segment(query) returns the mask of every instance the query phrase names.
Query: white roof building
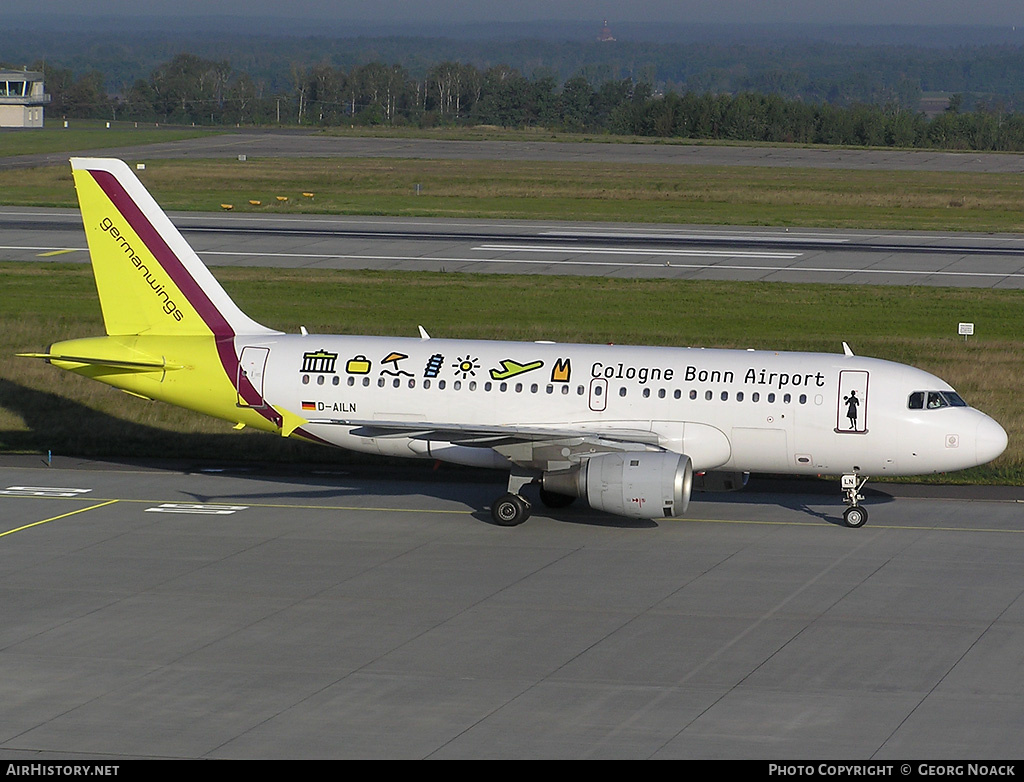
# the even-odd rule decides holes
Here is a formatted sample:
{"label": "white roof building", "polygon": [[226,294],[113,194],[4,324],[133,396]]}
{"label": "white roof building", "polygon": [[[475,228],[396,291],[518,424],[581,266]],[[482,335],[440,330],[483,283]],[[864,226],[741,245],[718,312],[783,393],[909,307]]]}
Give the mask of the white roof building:
{"label": "white roof building", "polygon": [[44,93],[44,75],[40,72],[21,70],[0,70],[0,127],[43,127],[43,106],[51,101],[51,95]]}

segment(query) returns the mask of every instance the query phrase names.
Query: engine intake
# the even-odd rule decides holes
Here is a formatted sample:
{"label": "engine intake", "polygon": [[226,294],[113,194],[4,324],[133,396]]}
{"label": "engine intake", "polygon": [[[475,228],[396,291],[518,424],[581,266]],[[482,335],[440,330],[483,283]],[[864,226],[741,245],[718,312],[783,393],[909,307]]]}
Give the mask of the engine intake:
{"label": "engine intake", "polygon": [[618,515],[637,518],[677,517],[685,514],[692,490],[693,473],[689,456],[671,452],[625,452],[605,454],[593,457],[577,467],[567,470],[543,473],[541,483],[544,489],[553,493],[576,497],[586,497],[591,507]]}

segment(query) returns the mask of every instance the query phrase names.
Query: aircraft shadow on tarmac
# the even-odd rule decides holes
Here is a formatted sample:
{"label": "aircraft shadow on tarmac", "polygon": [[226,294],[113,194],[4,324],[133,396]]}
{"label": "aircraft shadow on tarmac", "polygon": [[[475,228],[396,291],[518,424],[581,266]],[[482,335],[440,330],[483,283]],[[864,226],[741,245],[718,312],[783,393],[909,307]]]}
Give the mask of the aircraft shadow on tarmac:
{"label": "aircraft shadow on tarmac", "polygon": [[[375,458],[262,434],[173,432],[116,417],[54,393],[30,388],[0,377],[0,406],[20,416],[29,429],[0,431],[0,452],[51,452],[57,457],[73,454],[113,468],[145,468],[288,484],[290,489],[222,495],[189,492],[195,502],[281,502],[332,503],[351,497],[389,497],[423,495],[476,508],[470,515],[478,521],[493,525],[488,505],[500,494],[506,478],[501,472],[424,461]],[[694,492],[690,501],[699,504],[767,504],[785,507],[842,527],[842,499],[836,481],[754,476],[745,490],[728,493]],[[633,519],[593,511],[581,500],[562,510],[545,508],[530,486],[525,489],[537,515],[568,523],[617,528],[657,528],[659,520]],[[895,498],[881,490],[867,489],[868,505],[891,502]],[[808,495],[821,496],[821,504],[835,507],[824,512],[808,503]],[[141,455],[131,458],[114,455],[112,443]],[[253,461],[254,449],[259,448],[260,461]]]}

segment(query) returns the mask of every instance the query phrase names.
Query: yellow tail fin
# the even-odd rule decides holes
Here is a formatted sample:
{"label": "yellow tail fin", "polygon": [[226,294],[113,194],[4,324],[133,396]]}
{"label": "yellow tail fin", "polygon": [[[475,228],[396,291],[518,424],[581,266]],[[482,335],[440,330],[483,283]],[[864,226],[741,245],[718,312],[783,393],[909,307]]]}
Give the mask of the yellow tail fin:
{"label": "yellow tail fin", "polygon": [[107,335],[157,335],[229,337],[240,334],[268,334],[277,333],[253,321],[236,306],[128,166],[118,159],[73,158],[71,162]]}

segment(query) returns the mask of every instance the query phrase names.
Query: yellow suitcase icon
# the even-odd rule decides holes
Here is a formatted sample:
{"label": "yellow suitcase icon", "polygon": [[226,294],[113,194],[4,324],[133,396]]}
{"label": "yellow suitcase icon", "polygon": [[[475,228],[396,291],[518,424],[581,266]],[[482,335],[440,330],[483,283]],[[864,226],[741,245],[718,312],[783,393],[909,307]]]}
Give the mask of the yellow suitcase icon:
{"label": "yellow suitcase icon", "polygon": [[348,374],[368,374],[370,371],[370,361],[363,355],[358,355],[347,361],[346,370]]}

